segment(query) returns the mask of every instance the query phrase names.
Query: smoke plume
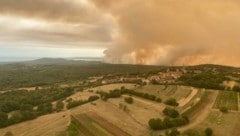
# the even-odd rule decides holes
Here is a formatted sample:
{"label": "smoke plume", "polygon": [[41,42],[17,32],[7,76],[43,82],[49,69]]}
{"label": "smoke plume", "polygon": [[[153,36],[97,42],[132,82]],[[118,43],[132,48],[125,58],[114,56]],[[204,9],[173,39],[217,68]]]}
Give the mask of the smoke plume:
{"label": "smoke plume", "polygon": [[114,63],[152,64],[175,65],[189,65],[206,63],[221,64],[240,66],[240,61],[237,59],[240,58],[240,2],[237,0],[184,0],[91,0],[95,5],[105,13],[113,16],[118,26],[117,32],[114,38],[113,45],[105,51],[106,61]]}

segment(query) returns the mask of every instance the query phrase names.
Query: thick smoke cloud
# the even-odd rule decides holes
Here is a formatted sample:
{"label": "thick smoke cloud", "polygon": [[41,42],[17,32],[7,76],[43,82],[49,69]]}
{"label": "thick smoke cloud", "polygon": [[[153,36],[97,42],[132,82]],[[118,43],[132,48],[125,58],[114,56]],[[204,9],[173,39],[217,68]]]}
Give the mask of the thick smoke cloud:
{"label": "thick smoke cloud", "polygon": [[102,13],[91,4],[90,4],[85,0],[0,0],[0,41],[7,42],[13,42],[13,44],[23,43],[32,44],[43,45],[45,44],[55,46],[71,46],[82,47],[91,46],[91,44],[85,44],[88,43],[92,43],[92,47],[102,46],[98,48],[104,48],[103,43],[110,43],[112,40],[112,18]]}
{"label": "thick smoke cloud", "polygon": [[106,57],[106,61],[114,63],[162,64],[169,65],[185,65],[207,63],[222,64],[240,66],[240,41],[240,5],[238,0],[185,0],[91,0],[95,5],[104,12],[112,15],[116,20],[118,27],[118,34],[114,40],[115,41],[111,48],[109,48],[105,51]]}

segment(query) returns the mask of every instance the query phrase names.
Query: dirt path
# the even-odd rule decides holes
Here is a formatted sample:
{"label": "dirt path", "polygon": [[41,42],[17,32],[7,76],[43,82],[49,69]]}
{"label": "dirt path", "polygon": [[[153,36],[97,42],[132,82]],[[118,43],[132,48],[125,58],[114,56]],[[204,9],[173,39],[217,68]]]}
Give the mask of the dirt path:
{"label": "dirt path", "polygon": [[212,92],[207,92],[208,94],[206,98],[203,99],[205,99],[199,106],[198,104],[198,108],[194,111],[191,114],[190,120],[190,124],[187,125],[179,128],[180,131],[185,131],[189,129],[191,129],[195,127],[199,124],[203,122],[208,116],[212,109],[212,107],[216,99],[218,92],[216,91],[210,91]]}
{"label": "dirt path", "polygon": [[191,95],[189,95],[185,98],[182,99],[178,101],[179,105],[179,107],[182,107],[186,105],[198,92],[199,91],[195,88],[192,88],[192,90],[190,94]]}

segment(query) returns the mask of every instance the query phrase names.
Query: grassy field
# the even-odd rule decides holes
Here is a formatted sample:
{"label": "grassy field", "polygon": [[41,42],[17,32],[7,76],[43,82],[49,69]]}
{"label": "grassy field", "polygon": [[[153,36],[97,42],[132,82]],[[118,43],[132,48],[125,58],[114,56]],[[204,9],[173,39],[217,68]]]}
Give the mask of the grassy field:
{"label": "grassy field", "polygon": [[96,87],[88,89],[89,90],[91,90],[95,92],[98,91],[108,92],[115,89],[121,89],[121,87],[125,87],[127,89],[132,89],[136,88],[136,85],[135,84],[125,83],[120,83],[118,84],[110,84]]}
{"label": "grassy field", "polygon": [[161,98],[164,100],[165,100],[171,97],[171,98],[175,98],[178,101],[184,98],[186,98],[190,95],[192,91],[191,87],[182,86],[172,85],[164,86],[166,85],[146,85],[148,86],[138,87],[136,90],[136,91],[146,93],[152,94]]}
{"label": "grassy field", "polygon": [[67,128],[69,120],[70,120],[70,115],[69,111],[65,111],[65,112],[56,113],[43,116],[40,117],[34,120],[24,122],[4,128],[0,129],[0,136],[4,136],[5,133],[9,131],[13,133],[14,135],[15,136],[55,136],[61,133]]}
{"label": "grassy field", "polygon": [[114,136],[104,128],[103,128],[93,120],[85,114],[80,114],[80,115],[73,117],[72,116],[72,121],[74,121],[77,126],[79,130],[79,132],[84,132],[85,135],[92,136]]}
{"label": "grassy field", "polygon": [[221,112],[217,111],[212,111],[205,120],[205,121],[200,124],[197,128],[198,129],[202,131],[204,131],[204,129],[208,127],[212,128],[214,132],[214,136],[239,136],[240,134],[239,127],[240,129],[240,114],[236,112],[234,112],[226,114],[222,114]]}
{"label": "grassy field", "polygon": [[212,107],[218,109],[222,107],[227,107],[229,110],[238,111],[238,94],[237,92],[227,91],[219,91],[219,93],[216,100],[214,106]]}

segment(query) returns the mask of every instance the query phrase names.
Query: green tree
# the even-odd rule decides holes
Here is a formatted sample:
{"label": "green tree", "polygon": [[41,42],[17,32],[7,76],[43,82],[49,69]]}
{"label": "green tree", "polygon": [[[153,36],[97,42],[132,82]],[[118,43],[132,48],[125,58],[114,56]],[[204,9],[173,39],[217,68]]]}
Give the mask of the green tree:
{"label": "green tree", "polygon": [[226,107],[221,107],[220,110],[222,113],[228,113],[228,108]]}
{"label": "green tree", "polygon": [[206,128],[205,131],[206,136],[212,136],[213,134],[213,130],[210,128]]}
{"label": "green tree", "polygon": [[171,106],[178,106],[179,105],[176,100],[177,99],[172,98],[168,98],[170,99],[167,99],[164,103]]}
{"label": "green tree", "polygon": [[150,119],[148,123],[151,129],[155,130],[159,130],[163,129],[163,123],[161,119]]}
{"label": "green tree", "polygon": [[168,107],[166,107],[163,111],[164,114],[172,118],[175,118],[179,116],[179,112],[176,110],[172,108]]}
{"label": "green tree", "polygon": [[8,115],[5,113],[4,112],[0,112],[0,127],[6,127],[8,123]]}
{"label": "green tree", "polygon": [[134,101],[132,97],[127,97],[123,100],[126,100],[124,101],[130,104],[132,104]]}
{"label": "green tree", "polygon": [[64,107],[64,103],[61,101],[57,101],[56,106],[56,110],[57,112],[61,111]]}

